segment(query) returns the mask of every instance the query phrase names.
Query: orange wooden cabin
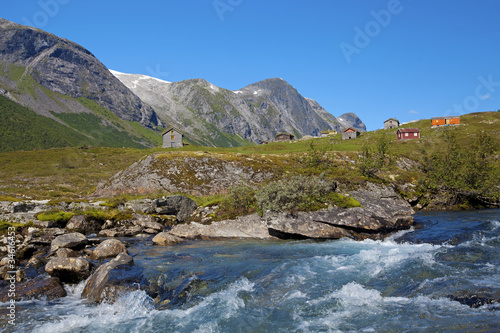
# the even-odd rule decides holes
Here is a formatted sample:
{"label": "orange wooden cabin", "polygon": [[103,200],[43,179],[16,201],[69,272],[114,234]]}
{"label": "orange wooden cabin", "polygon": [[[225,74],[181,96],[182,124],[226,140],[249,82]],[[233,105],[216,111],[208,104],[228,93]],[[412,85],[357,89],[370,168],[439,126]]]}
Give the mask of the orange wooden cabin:
{"label": "orange wooden cabin", "polygon": [[460,116],[448,116],[444,117],[435,117],[431,118],[432,124],[432,126],[439,126],[452,125],[456,125],[460,124]]}

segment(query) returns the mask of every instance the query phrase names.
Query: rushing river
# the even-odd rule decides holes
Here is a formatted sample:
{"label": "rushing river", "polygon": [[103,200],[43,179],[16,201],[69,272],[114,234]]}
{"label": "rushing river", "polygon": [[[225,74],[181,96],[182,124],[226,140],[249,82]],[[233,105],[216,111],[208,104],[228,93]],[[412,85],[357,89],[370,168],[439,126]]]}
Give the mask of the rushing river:
{"label": "rushing river", "polygon": [[138,243],[128,248],[137,266],[143,268],[146,277],[160,286],[160,302],[156,303],[142,291],[127,292],[113,304],[87,305],[79,296],[84,284],[67,288],[70,296],[54,301],[33,301],[18,303],[18,324],[14,327],[2,328],[7,332],[139,332],[442,332],[500,332],[500,303],[478,305],[474,308],[455,301],[456,297],[480,292],[499,296],[500,286],[500,209],[464,212],[417,213],[415,230],[398,233],[383,241],[366,240],[358,242],[346,239],[330,241],[195,241],[171,247],[159,247]]}

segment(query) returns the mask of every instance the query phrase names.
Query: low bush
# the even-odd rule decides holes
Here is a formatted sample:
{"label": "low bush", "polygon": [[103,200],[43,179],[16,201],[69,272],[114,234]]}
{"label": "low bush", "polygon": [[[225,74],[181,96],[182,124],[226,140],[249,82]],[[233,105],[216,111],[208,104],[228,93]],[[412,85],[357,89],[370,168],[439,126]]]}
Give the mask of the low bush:
{"label": "low bush", "polygon": [[247,215],[256,212],[257,210],[255,195],[255,190],[246,186],[242,185],[238,185],[229,188],[227,196],[219,203],[219,208],[217,211],[217,220],[229,219],[234,218],[238,216]]}
{"label": "low bush", "polygon": [[272,182],[258,189],[256,193],[256,203],[261,213],[268,211],[278,212],[311,211],[326,207],[324,205],[329,203],[329,196],[336,190],[336,184],[331,180],[324,179],[321,177],[308,177],[300,175],[296,175],[291,177]]}
{"label": "low bush", "polygon": [[42,212],[40,213],[36,216],[38,220],[43,221],[53,221],[59,224],[64,224],[68,222],[75,214],[75,213],[70,212],[66,212],[59,210],[49,210],[51,211]]}

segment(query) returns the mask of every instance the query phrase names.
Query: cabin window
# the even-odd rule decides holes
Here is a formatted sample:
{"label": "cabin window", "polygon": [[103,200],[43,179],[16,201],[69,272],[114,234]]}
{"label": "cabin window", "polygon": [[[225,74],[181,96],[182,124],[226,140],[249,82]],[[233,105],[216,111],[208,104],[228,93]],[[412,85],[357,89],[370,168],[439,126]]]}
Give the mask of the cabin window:
{"label": "cabin window", "polygon": [[408,137],[408,133],[405,133],[405,137]]}
{"label": "cabin window", "polygon": [[418,136],[417,133],[414,133],[414,136],[417,137]]}
{"label": "cabin window", "polygon": [[174,141],[175,137],[175,135],[171,135],[171,140]]}
{"label": "cabin window", "polygon": [[172,129],[171,134],[174,134],[174,130],[173,131]]}

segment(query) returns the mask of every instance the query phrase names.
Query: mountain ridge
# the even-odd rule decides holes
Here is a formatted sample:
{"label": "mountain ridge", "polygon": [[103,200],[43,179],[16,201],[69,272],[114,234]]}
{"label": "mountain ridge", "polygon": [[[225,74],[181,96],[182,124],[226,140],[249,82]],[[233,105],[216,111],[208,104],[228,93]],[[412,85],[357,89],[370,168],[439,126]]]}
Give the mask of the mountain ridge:
{"label": "mountain ridge", "polygon": [[[246,86],[238,90],[230,90],[216,86],[204,79],[191,79],[175,82],[164,81],[141,74],[128,74],[112,70],[111,72],[146,103],[152,106],[163,122],[184,130],[199,141],[209,142],[213,146],[215,140],[211,140],[210,135],[222,135],[213,130],[213,126],[224,133],[257,143],[274,140],[274,135],[279,132],[289,132],[300,138],[305,135],[319,136],[322,130],[334,129],[338,131],[355,125],[344,121],[348,126],[343,126],[333,115],[329,113],[317,102],[311,99],[305,98],[291,85],[281,78],[273,78],[260,81]],[[366,128],[360,119],[356,116],[357,123],[362,124],[359,129],[364,132]]]}

